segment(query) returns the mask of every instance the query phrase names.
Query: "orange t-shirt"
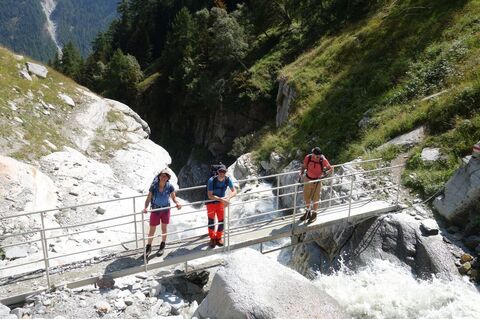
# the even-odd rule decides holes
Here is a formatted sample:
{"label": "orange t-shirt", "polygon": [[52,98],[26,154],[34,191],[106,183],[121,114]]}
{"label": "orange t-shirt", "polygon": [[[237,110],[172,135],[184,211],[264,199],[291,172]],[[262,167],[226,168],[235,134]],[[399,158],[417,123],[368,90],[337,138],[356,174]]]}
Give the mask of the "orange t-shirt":
{"label": "orange t-shirt", "polygon": [[308,154],[310,155],[305,156],[303,163],[305,168],[306,168],[307,173],[306,174],[307,178],[312,179],[316,179],[321,178],[323,174],[323,170],[322,169],[330,170],[331,167],[329,161],[322,155],[320,155],[320,158],[315,159],[313,154]]}

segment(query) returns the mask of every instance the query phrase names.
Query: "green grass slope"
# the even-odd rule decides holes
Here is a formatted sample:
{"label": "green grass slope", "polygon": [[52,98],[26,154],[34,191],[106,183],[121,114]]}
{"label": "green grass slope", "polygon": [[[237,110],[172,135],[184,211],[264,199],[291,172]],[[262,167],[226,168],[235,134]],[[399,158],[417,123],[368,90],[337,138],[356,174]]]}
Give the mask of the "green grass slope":
{"label": "green grass slope", "polygon": [[[286,154],[295,154],[294,150],[306,151],[314,145],[322,146],[326,155],[338,163],[360,156],[366,157],[379,156],[392,160],[401,150],[393,146],[380,151],[376,148],[394,137],[408,132],[422,125],[426,127],[427,136],[420,146],[411,151],[404,180],[410,186],[427,195],[439,189],[457,167],[461,158],[471,152],[471,147],[480,137],[480,1],[439,1],[410,0],[406,1],[389,1],[380,6],[365,19],[319,39],[311,49],[280,70],[280,74],[288,78],[288,82],[297,90],[297,96],[288,123],[275,130],[264,130],[254,148],[259,157],[265,157],[273,150]],[[422,147],[440,147],[445,159],[427,167],[419,158]],[[277,51],[271,51],[252,68],[259,75],[264,64],[275,65]],[[366,128],[359,128],[358,123],[366,114],[372,120]],[[441,92],[437,97],[424,99],[429,96]]]}

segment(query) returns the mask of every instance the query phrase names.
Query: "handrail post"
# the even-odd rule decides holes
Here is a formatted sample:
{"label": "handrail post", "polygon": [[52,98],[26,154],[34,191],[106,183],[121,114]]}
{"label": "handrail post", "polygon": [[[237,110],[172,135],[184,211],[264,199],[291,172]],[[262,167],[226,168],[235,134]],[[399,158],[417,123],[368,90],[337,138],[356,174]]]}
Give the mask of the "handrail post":
{"label": "handrail post", "polygon": [[295,184],[294,199],[294,204],[292,218],[292,235],[294,234],[295,222],[296,213],[297,207],[297,199],[298,187],[298,183]]}
{"label": "handrail post", "polygon": [[144,262],[145,272],[149,271],[148,270],[147,261],[147,257],[145,253],[146,242],[145,241],[145,220],[143,210],[141,214],[142,218],[141,217],[142,223],[141,222],[142,227],[142,232],[143,250],[142,252],[144,256]]}
{"label": "handrail post", "polygon": [[47,240],[45,234],[45,232],[44,213],[40,213],[41,219],[41,224],[42,228],[40,233],[41,235],[42,249],[44,257],[46,275],[47,283],[47,287],[50,288],[51,286],[49,270],[49,264],[48,249]]}
{"label": "handrail post", "polygon": [[227,231],[227,240],[226,251],[230,252],[230,201],[229,204],[227,207],[227,222],[225,226],[225,217],[223,222],[224,224],[224,229],[226,225]]}
{"label": "handrail post", "polygon": [[351,176],[351,182],[350,189],[349,200],[348,217],[349,220],[351,213],[351,205],[352,201],[353,189],[354,176]]}
{"label": "handrail post", "polygon": [[333,177],[335,173],[335,167],[332,167],[332,173],[330,177],[331,177],[330,184],[329,201],[328,208],[332,207],[331,206],[333,190],[333,182],[334,178]]}
{"label": "handrail post", "polygon": [[138,249],[139,248],[138,243],[138,238],[137,221],[136,212],[135,197],[132,198],[133,202],[133,209],[134,223],[135,239],[136,249]]}
{"label": "handrail post", "polygon": [[278,175],[277,178],[277,185],[276,183],[277,188],[276,193],[277,193],[276,202],[276,208],[278,211],[279,207],[279,195],[280,179]]}

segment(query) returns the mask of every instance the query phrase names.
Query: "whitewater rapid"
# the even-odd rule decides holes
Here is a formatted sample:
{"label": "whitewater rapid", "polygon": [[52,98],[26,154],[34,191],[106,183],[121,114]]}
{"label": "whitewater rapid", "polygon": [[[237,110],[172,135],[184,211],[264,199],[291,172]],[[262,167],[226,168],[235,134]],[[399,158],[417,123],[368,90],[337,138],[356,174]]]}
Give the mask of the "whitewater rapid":
{"label": "whitewater rapid", "polygon": [[352,271],[345,268],[331,275],[318,274],[314,282],[340,303],[343,308],[354,318],[377,319],[406,318],[411,319],[417,318],[428,319],[450,318],[459,319],[480,319],[480,298],[479,287],[476,287],[466,279],[460,278],[452,281],[435,278],[428,280],[417,279],[406,269],[393,264],[388,261],[376,259],[371,261],[368,265],[356,271]]}

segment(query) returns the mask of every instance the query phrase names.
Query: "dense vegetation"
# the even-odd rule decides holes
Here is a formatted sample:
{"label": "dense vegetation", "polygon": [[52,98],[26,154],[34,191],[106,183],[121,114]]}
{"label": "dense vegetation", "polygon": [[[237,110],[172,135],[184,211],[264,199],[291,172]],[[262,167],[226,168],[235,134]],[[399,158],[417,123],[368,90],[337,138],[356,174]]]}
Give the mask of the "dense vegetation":
{"label": "dense vegetation", "polygon": [[[225,127],[236,133],[236,140],[226,141],[233,156],[252,149],[261,158],[266,158],[274,150],[284,155],[287,161],[295,158],[298,150],[303,152],[318,144],[333,161],[344,161],[359,156],[382,156],[391,159],[404,150],[394,147],[378,149],[386,141],[422,125],[426,127],[427,137],[418,148],[411,150],[405,182],[426,194],[433,194],[458,165],[459,159],[470,152],[472,144],[480,138],[480,86],[479,61],[480,3],[476,1],[379,0],[375,1],[357,0],[303,1],[295,0],[207,1],[123,0],[119,5],[119,18],[113,22],[107,32],[99,34],[94,42],[94,52],[86,61],[81,78],[91,88],[134,106],[153,127],[153,137],[170,151],[178,165],[182,165],[190,152],[194,140],[200,149],[204,140],[198,138],[193,124],[217,112],[254,114],[257,118],[256,128],[243,131]],[[297,93],[288,123],[274,129],[275,103],[277,80],[280,76],[286,78]],[[445,159],[427,167],[419,158],[419,153],[424,146],[440,147]],[[362,127],[357,124],[364,117],[368,124]],[[430,95],[440,92],[439,96],[426,99]]]}
{"label": "dense vegetation", "polygon": [[[57,49],[45,27],[46,17],[39,0],[2,0],[0,14],[0,43],[16,52],[25,54],[41,61],[47,61],[53,59]],[[63,46],[69,42],[73,43],[83,56],[87,56],[91,51],[91,42],[99,31],[105,30],[116,16],[117,0],[57,0],[57,5],[51,17],[57,28],[57,36],[59,43]]]}

